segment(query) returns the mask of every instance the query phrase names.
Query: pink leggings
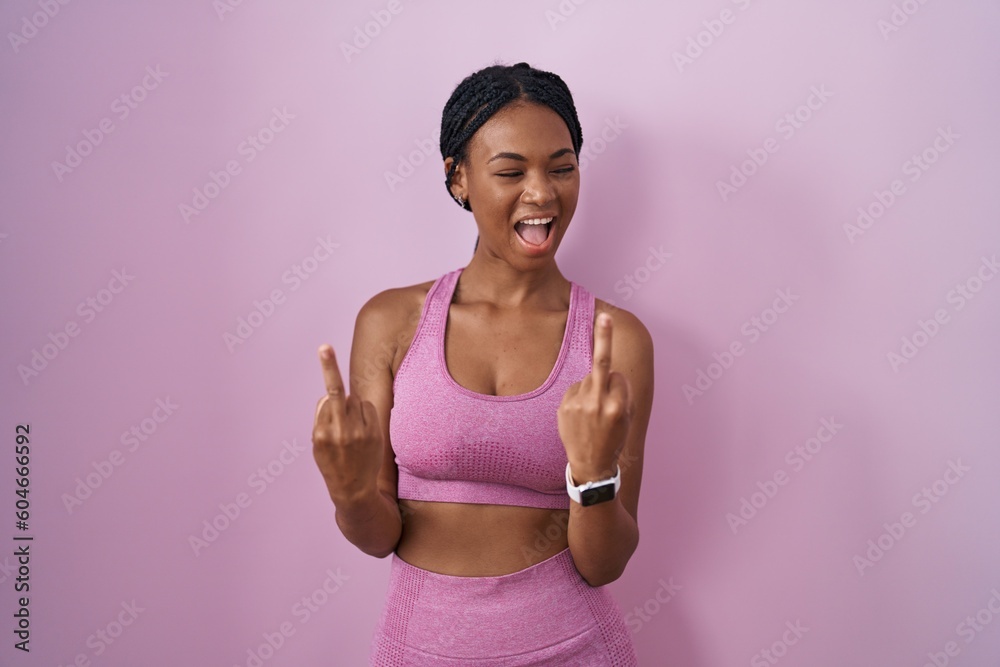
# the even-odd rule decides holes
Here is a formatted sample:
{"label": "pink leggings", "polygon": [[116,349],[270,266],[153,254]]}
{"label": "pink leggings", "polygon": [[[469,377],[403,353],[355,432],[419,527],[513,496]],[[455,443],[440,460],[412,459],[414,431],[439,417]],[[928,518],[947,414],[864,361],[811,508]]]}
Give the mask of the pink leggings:
{"label": "pink leggings", "polygon": [[606,587],[591,587],[581,576],[573,563],[568,547],[548,559],[514,573],[497,576],[475,577],[446,575],[415,567],[392,554],[390,578],[385,605],[371,642],[370,665],[377,667],[410,667],[471,665],[478,667],[572,666],[577,667],[634,667],[638,664],[631,636],[625,624],[622,611]]}

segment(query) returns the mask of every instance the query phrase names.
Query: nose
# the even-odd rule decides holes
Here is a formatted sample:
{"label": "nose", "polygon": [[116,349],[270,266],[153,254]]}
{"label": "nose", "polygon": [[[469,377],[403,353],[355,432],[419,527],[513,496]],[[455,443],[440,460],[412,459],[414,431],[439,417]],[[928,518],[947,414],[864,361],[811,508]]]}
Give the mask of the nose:
{"label": "nose", "polygon": [[521,196],[522,203],[544,206],[550,202],[555,198],[556,192],[546,172],[541,174],[529,172],[528,176],[524,182],[524,189]]}

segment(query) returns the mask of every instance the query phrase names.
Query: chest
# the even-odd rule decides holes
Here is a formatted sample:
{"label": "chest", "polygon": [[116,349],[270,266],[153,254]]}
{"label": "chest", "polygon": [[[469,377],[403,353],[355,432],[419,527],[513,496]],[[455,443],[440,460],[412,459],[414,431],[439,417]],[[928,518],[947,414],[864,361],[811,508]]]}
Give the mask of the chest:
{"label": "chest", "polygon": [[562,349],[566,333],[567,311],[511,315],[505,315],[479,307],[452,304],[449,309],[444,338],[444,356],[448,372],[458,384],[473,392],[496,396],[516,395],[530,392],[542,385],[551,374]]}

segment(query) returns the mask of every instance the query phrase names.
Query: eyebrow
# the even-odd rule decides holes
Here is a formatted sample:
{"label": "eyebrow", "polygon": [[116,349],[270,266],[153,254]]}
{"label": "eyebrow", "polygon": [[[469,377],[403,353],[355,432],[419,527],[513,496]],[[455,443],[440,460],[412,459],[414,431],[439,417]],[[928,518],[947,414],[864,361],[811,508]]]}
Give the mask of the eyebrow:
{"label": "eyebrow", "polygon": [[[510,152],[502,152],[495,155],[487,161],[487,164],[495,160],[504,158],[522,161],[528,161],[525,157],[519,154]],[[549,156],[549,160],[554,159],[568,153],[574,153],[573,148],[564,148],[555,152]]]}

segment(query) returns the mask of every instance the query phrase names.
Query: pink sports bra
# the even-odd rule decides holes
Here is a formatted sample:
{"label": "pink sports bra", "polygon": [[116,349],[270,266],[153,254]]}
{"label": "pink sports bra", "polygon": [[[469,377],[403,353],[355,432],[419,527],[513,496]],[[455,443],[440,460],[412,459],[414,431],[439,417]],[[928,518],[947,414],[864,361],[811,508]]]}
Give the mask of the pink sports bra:
{"label": "pink sports bra", "polygon": [[583,287],[571,281],[571,296],[561,348],[552,371],[542,385],[524,394],[499,396],[477,393],[457,384],[447,369],[444,353],[444,341],[448,312],[462,267],[437,279],[428,292],[412,342],[396,374],[393,385],[394,397],[390,417],[390,438],[398,470],[398,498],[405,499],[522,506],[553,509],[569,509],[569,500],[565,485],[566,453],[558,432],[557,411],[565,391],[592,371],[594,296]]}

